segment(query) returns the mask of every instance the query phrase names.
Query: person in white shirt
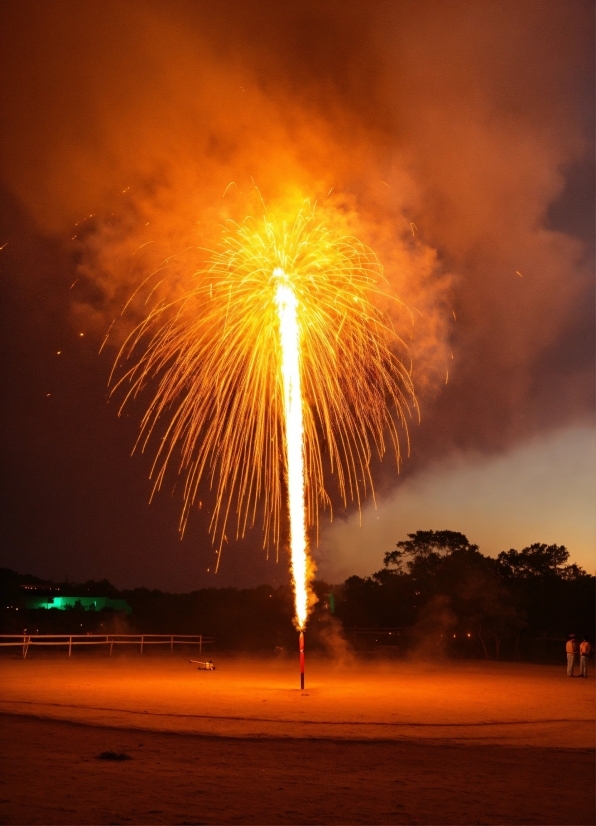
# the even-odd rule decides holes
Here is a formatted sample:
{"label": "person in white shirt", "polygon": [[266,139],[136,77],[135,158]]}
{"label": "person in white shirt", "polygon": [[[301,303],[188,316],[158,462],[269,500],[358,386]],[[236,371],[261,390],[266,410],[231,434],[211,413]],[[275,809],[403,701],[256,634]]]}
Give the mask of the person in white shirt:
{"label": "person in white shirt", "polygon": [[579,676],[582,677],[587,678],[588,658],[591,652],[592,648],[591,644],[585,636],[579,646],[580,662],[580,672]]}
{"label": "person in white shirt", "polygon": [[567,675],[571,677],[575,676],[574,671],[576,658],[578,651],[578,647],[575,638],[575,634],[570,634],[566,644],[567,664]]}

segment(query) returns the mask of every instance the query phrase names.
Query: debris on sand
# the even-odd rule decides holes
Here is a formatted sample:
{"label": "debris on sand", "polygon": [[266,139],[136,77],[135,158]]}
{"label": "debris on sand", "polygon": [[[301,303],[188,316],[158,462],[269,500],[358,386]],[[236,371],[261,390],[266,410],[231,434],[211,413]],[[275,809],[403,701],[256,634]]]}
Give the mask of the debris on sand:
{"label": "debris on sand", "polygon": [[120,753],[112,751],[105,751],[97,755],[96,759],[100,760],[113,761],[123,761],[130,760],[133,758],[124,752]]}

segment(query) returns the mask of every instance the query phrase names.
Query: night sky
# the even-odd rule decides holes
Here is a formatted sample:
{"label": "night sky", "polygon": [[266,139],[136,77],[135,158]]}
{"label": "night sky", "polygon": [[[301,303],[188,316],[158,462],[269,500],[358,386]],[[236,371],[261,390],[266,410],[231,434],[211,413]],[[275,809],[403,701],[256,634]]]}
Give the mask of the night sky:
{"label": "night sky", "polygon": [[170,255],[209,239],[212,227],[251,198],[256,184],[268,203],[298,190],[313,201],[337,197],[385,264],[387,277],[416,320],[404,325],[422,416],[410,423],[411,449],[399,475],[388,461],[375,468],[379,510],[364,509],[362,530],[352,509],[323,531],[318,557],[321,573],[331,579],[380,569],[384,553],[409,531],[433,528],[463,531],[487,553],[540,541],[567,544],[573,561],[594,568],[594,8],[592,2],[475,2],[290,2],[280,1],[14,2],[1,5],[0,292],[2,299],[2,566],[45,577],[77,580],[107,578],[120,586],[145,585],[169,590],[288,581],[286,556],[265,558],[258,526],[242,541],[226,544],[218,576],[207,530],[208,508],[193,515],[183,542],[177,533],[181,499],[174,475],[149,506],[151,453],[131,456],[143,407],[142,400],[118,417],[118,398],[109,398],[108,380],[119,344],[135,319],[119,316],[126,300],[151,268]]}

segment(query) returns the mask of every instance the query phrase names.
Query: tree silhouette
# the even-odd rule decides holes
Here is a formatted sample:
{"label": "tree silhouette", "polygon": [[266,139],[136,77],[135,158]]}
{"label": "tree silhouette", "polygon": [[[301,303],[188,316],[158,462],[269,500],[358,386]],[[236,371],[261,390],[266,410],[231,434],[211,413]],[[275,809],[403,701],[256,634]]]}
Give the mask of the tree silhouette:
{"label": "tree silhouette", "polygon": [[396,545],[396,550],[384,554],[384,563],[386,567],[392,566],[401,571],[404,560],[410,565],[416,560],[421,558],[438,557],[460,551],[478,551],[478,546],[470,543],[466,536],[462,533],[448,530],[436,531],[430,530],[424,531],[420,530],[408,535],[408,540],[399,541]]}
{"label": "tree silhouette", "polygon": [[572,579],[587,575],[584,571],[576,565],[566,565],[569,558],[569,552],[565,546],[552,544],[535,543],[519,551],[513,549],[501,552],[498,556],[498,564],[503,575],[509,578],[518,577],[524,578],[537,577],[560,577],[564,579]]}

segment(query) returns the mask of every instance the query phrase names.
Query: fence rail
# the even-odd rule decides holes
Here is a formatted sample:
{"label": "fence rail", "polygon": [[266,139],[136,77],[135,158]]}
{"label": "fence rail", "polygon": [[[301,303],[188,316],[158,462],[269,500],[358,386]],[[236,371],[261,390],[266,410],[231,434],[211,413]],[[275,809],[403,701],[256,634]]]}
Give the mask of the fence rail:
{"label": "fence rail", "polygon": [[26,658],[30,646],[68,646],[68,657],[72,656],[72,647],[84,645],[109,646],[109,654],[112,655],[114,645],[139,645],[141,655],[147,645],[169,645],[172,653],[175,645],[197,645],[201,654],[205,645],[214,644],[215,638],[202,635],[186,635],[176,634],[172,635],[154,634],[129,635],[123,634],[91,635],[38,635],[19,634],[21,635],[0,635],[0,647],[22,647],[23,658]]}

